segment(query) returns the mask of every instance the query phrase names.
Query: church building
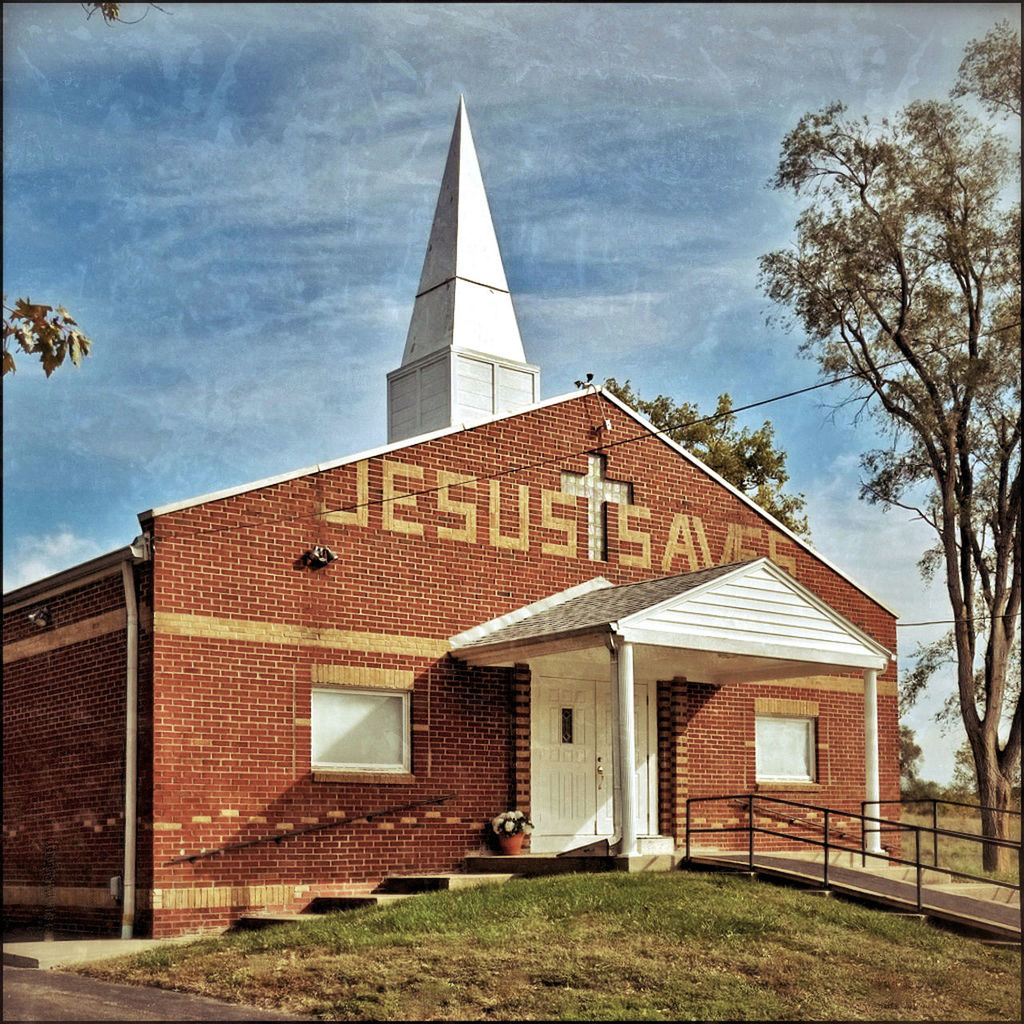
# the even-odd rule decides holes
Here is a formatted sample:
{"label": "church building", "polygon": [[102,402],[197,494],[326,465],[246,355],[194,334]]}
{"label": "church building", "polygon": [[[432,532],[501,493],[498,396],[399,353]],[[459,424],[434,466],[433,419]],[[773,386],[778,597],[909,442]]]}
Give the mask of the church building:
{"label": "church building", "polygon": [[[757,793],[848,811],[899,795],[895,614],[858,583],[615,397],[596,386],[542,399],[539,366],[526,360],[464,105],[460,102],[401,364],[387,376],[387,442],[379,448],[139,513],[140,535],[128,546],[4,595],[4,904],[7,920],[156,937],[221,930],[255,910],[303,910],[319,898],[368,892],[387,876],[458,870],[467,856],[491,851],[490,820],[502,811],[520,808],[535,824],[526,848],[533,855],[602,850],[622,869],[682,854],[688,798]],[[737,821],[736,808],[702,814],[702,823]]]}

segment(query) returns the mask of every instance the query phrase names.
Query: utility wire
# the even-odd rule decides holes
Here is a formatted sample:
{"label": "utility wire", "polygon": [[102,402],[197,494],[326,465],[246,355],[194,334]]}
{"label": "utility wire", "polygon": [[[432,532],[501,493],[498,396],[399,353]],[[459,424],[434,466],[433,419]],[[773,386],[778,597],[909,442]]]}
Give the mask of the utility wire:
{"label": "utility wire", "polygon": [[974,616],[968,618],[964,620],[950,619],[925,621],[904,623],[900,622],[896,622],[896,628],[906,628],[936,625],[956,624],[960,621],[971,623],[978,622],[987,622],[993,619],[1006,618],[1019,618],[1021,614],[1019,611],[1014,613],[1008,613],[992,615]]}

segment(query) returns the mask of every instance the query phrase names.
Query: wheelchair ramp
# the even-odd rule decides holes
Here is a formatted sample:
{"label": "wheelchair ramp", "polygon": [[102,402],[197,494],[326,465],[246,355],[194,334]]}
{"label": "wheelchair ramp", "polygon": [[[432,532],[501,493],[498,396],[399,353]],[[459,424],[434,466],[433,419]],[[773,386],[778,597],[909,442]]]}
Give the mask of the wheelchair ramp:
{"label": "wheelchair ramp", "polygon": [[[832,891],[865,902],[912,914],[919,914],[1000,939],[1021,942],[1021,919],[1020,892],[981,883],[958,883],[942,872],[929,868],[923,868],[919,908],[915,867],[859,865],[859,858],[840,855],[828,865],[827,880],[823,858],[786,853],[754,853],[752,871],[758,877]],[[744,852],[693,849],[688,863],[700,867],[746,872],[751,870],[749,854]]]}

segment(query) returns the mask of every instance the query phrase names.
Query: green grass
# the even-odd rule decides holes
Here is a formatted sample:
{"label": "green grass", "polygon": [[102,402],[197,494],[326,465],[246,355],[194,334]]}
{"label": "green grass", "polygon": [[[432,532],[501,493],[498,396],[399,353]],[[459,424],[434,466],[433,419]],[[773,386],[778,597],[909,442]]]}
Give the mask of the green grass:
{"label": "green grass", "polygon": [[990,947],[921,923],[848,903],[726,875],[678,872],[563,876],[424,895],[394,905],[332,915],[324,919],[161,948],[131,957],[80,968],[81,973],[116,981],[170,988],[332,1020],[496,1019],[696,1020],[1020,1020],[1020,951]]}

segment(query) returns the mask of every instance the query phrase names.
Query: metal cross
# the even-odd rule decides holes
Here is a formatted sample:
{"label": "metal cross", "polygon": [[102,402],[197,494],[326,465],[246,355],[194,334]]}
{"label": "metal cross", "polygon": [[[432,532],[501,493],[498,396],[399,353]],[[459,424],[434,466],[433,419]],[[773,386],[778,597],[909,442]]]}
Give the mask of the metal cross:
{"label": "metal cross", "polygon": [[588,555],[591,560],[607,560],[607,518],[605,505],[609,502],[632,504],[632,483],[608,479],[604,477],[606,461],[604,456],[588,455],[588,469],[586,475],[562,471],[561,477],[562,494],[587,498]]}

